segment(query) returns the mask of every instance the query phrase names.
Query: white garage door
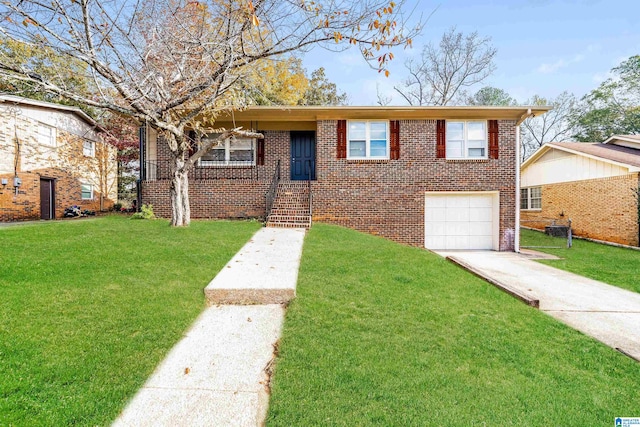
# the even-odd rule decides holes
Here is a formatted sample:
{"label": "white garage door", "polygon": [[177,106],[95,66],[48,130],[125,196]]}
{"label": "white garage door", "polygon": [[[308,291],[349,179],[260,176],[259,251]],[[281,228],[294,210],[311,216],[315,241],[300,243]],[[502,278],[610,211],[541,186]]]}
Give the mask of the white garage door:
{"label": "white garage door", "polygon": [[498,217],[498,193],[482,193],[476,194],[470,193],[454,194],[456,193],[436,194],[428,193],[425,198],[425,248],[438,250],[447,249],[497,249]]}

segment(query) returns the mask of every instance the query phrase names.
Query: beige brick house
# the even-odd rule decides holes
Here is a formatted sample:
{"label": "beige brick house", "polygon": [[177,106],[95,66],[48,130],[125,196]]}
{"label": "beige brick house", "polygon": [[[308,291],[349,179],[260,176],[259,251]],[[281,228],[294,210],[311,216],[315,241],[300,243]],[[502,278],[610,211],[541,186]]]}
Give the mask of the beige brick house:
{"label": "beige brick house", "polygon": [[[267,217],[267,225],[282,226],[310,225],[310,220],[342,225],[411,245],[436,249],[487,249],[511,251],[518,249],[519,161],[519,123],[527,117],[547,112],[547,107],[254,107],[235,113],[232,118],[219,117],[215,127],[241,126],[262,133],[265,139],[255,140],[238,138],[221,143],[202,158],[191,172],[189,186],[192,218]],[[151,128],[142,133],[141,203],[152,203],[157,215],[170,217],[169,182],[169,155],[166,145]]]}
{"label": "beige brick house", "polygon": [[533,154],[521,167],[521,215],[522,225],[541,229],[552,221],[571,219],[574,235],[633,246],[639,246],[638,207],[637,190],[639,186],[640,158],[640,135],[616,135],[601,143],[583,143],[567,142],[546,144]]}
{"label": "beige brick house", "polygon": [[102,142],[100,136],[101,130],[93,119],[78,108],[9,95],[0,95],[0,221],[11,221],[61,218],[66,207],[78,205],[85,209],[96,210],[110,207],[116,199],[117,190],[116,185],[117,175],[116,148]]}

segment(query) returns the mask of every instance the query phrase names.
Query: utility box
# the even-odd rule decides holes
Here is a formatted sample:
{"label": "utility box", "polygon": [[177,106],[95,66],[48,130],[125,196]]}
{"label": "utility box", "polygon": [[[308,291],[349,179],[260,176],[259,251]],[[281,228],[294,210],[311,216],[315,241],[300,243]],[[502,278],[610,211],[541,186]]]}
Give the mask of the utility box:
{"label": "utility box", "polygon": [[14,187],[20,187],[22,183],[21,179],[18,177],[14,177],[13,183],[14,185]]}

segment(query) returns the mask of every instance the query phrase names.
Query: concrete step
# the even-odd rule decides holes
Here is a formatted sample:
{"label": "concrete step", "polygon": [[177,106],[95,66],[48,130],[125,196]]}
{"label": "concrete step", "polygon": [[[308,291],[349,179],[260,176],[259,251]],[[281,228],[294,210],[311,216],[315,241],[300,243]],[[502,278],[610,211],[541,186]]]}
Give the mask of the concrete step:
{"label": "concrete step", "polygon": [[[252,238],[227,264],[209,284],[205,289],[205,295],[208,305],[230,304],[241,305],[264,304],[279,304],[286,303],[295,297],[295,287],[297,279],[297,269],[302,251],[302,243],[305,233],[305,225],[298,224],[294,227],[278,227],[262,228]],[[285,230],[281,228],[296,228],[289,230]]]}
{"label": "concrete step", "polygon": [[268,217],[268,222],[281,222],[304,223],[309,222],[311,216],[307,215],[273,215],[273,214]]}
{"label": "concrete step", "polygon": [[267,222],[266,226],[264,227],[269,228],[291,228],[296,229],[300,228],[309,229],[311,225],[310,222],[305,224],[297,223],[275,223]]}

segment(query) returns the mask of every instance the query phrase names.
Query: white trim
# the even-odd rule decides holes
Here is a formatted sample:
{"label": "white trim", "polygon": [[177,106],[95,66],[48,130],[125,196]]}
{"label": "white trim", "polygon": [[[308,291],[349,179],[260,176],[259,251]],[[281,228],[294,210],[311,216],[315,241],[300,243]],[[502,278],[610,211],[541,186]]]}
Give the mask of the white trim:
{"label": "white trim", "polygon": [[[87,139],[83,139],[83,155],[86,157],[95,157],[96,145],[95,141],[94,141]],[[88,155],[87,153],[85,145],[86,143],[90,143],[90,152]]]}
{"label": "white trim", "polygon": [[[476,119],[471,119],[467,120],[463,119],[445,119],[445,159],[450,160],[486,160],[489,158],[488,153],[489,149],[488,126],[488,120]],[[485,132],[484,147],[484,156],[476,156],[472,157],[468,155],[468,123],[484,123]],[[449,157],[447,154],[447,150],[449,134],[447,127],[449,123],[464,123],[463,157]]]}
{"label": "white trim", "polygon": [[516,126],[516,145],[515,166],[516,174],[515,197],[515,223],[514,225],[515,230],[514,252],[520,253],[520,192],[521,176],[520,167],[521,143],[520,126]]}
{"label": "white trim", "polygon": [[[81,200],[94,200],[94,188],[93,184],[91,184],[84,182],[86,183],[81,183]],[[90,198],[85,198],[83,194],[84,192],[82,188],[84,186],[89,186],[90,190]]]}
{"label": "white trim", "polygon": [[536,162],[541,156],[551,149],[556,149],[573,154],[578,155],[595,160],[611,164],[628,169],[629,173],[640,172],[640,167],[633,166],[625,163],[608,159],[595,155],[590,154],[555,145],[552,143],[546,143],[541,147],[522,164],[520,168],[523,171],[531,164]]}
{"label": "white trim", "polygon": [[96,121],[82,110],[77,107],[70,106],[25,98],[13,95],[2,94],[0,97],[0,103],[9,103],[27,105],[44,108],[47,108],[55,110],[72,112],[82,118],[86,122],[92,126],[98,127],[99,130],[103,130],[98,125]]}
{"label": "white trim", "polygon": [[[38,126],[37,130],[38,140],[38,144],[43,145],[49,147],[57,147],[57,128],[54,126],[37,120]],[[42,126],[50,131],[48,136],[43,134],[41,131]],[[42,142],[42,138],[49,137],[52,143]]]}
{"label": "white trim", "polygon": [[[346,149],[347,153],[347,160],[390,160],[390,120],[361,119],[363,120],[355,119],[347,121]],[[386,129],[385,128],[386,142],[385,148],[386,150],[386,156],[371,156],[370,151],[371,140],[370,133],[370,122],[381,123],[385,123]],[[351,141],[350,134],[350,123],[354,122],[360,122],[365,123],[365,156],[352,157],[350,154],[350,145]]]}
{"label": "white trim", "polygon": [[[522,208],[520,204],[519,206],[519,210],[530,211],[541,211],[542,209],[542,185],[535,185],[531,186],[519,188],[521,193],[523,189],[527,191],[527,208]],[[534,189],[540,189],[540,207],[538,208],[533,208],[531,207],[533,198],[531,196],[531,190]]]}
{"label": "white trim", "polygon": [[[238,140],[246,140],[251,142],[251,148],[247,149],[243,148],[242,151],[252,151],[252,161],[244,161],[240,160],[234,161],[230,160],[231,142],[231,137],[224,139],[225,161],[206,160],[201,157],[198,160],[197,165],[201,167],[239,167],[252,166],[256,165],[257,148],[256,139],[254,138],[243,138],[245,137],[235,138]],[[212,147],[207,154],[211,153],[216,148]]]}

